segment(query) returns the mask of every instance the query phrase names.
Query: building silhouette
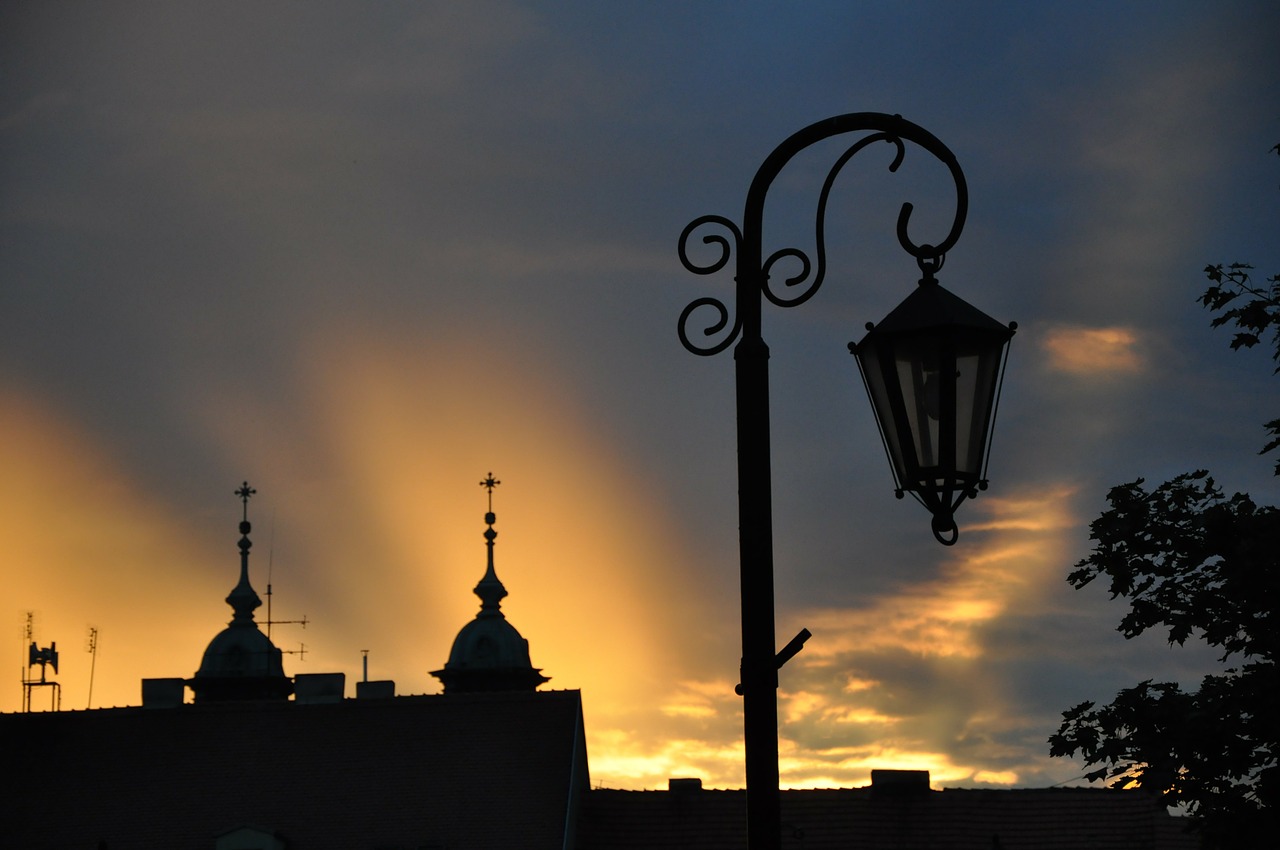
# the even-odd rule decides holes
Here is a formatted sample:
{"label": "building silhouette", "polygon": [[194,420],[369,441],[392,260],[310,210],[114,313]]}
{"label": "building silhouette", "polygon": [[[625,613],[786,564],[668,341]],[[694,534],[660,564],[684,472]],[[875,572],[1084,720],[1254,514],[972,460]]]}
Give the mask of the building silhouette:
{"label": "building silhouette", "polygon": [[[210,641],[192,678],[144,679],[140,707],[0,714],[0,751],[19,785],[0,797],[0,848],[238,850],[529,848],[535,850],[622,850],[629,847],[710,850],[745,847],[745,791],[703,789],[700,780],[673,778],[666,790],[628,791],[591,788],[580,691],[537,689],[549,679],[530,662],[529,644],[500,610],[506,591],[495,570],[494,477],[487,477],[486,571],[475,589],[481,611],[459,631],[444,667],[431,673],[445,686],[442,695],[395,696],[394,682],[357,682],[355,699],[346,698],[343,673],[285,675],[281,653],[253,618],[261,601],[250,582],[248,501],[254,492],[246,482],[236,493],[242,500],[239,579],[227,598],[233,620]],[[931,790],[927,771],[873,771],[869,788],[782,792],[783,848],[1011,850],[1191,850],[1197,842],[1153,797],[1142,793],[1099,789]]]}

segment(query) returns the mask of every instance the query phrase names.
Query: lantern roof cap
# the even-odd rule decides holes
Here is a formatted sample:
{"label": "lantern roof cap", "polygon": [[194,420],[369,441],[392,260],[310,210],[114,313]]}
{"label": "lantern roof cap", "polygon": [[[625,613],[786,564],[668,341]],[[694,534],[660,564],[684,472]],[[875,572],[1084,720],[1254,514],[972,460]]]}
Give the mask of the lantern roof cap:
{"label": "lantern roof cap", "polygon": [[956,328],[962,327],[981,332],[998,333],[1009,339],[1013,334],[1013,328],[1001,323],[940,285],[931,275],[920,281],[916,289],[896,307],[879,324],[867,323],[867,330],[878,334],[907,333],[946,327]]}

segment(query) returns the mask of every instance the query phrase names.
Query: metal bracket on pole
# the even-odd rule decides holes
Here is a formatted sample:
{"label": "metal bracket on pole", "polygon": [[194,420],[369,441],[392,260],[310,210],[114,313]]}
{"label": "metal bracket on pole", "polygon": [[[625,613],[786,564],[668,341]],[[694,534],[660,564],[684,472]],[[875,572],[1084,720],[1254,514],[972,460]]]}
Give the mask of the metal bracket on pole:
{"label": "metal bracket on pole", "polygon": [[[780,669],[799,652],[812,634],[807,628],[803,628],[800,632],[775,655],[776,668]],[[739,696],[743,695],[743,687],[740,683],[735,686],[735,693]]]}
{"label": "metal bracket on pole", "polygon": [[778,670],[799,652],[807,641],[812,635],[808,628],[803,628],[776,656]]}

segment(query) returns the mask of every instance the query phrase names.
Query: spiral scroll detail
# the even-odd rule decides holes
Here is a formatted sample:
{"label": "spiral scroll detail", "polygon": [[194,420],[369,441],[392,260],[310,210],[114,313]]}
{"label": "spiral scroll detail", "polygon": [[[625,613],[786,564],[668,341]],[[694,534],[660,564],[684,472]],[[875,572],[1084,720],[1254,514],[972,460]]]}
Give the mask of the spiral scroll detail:
{"label": "spiral scroll detail", "polygon": [[[724,268],[741,246],[742,238],[740,229],[732,220],[718,215],[705,215],[690,222],[681,233],[678,245],[678,252],[682,265],[690,272],[702,275],[714,274]],[[736,340],[741,328],[740,321],[736,315],[732,316],[733,323],[730,328],[730,311],[721,300],[710,297],[703,297],[695,300],[685,307],[679,317],[677,329],[681,343],[689,352],[702,356],[711,356],[724,350]],[[716,232],[704,234],[701,241],[705,244],[719,246],[719,256],[710,262],[695,262],[689,255],[687,246],[693,233],[706,225],[716,225],[727,231],[729,236]],[[718,318],[701,331],[702,336],[711,337],[721,333],[729,326],[729,332],[718,341],[709,345],[700,345],[690,339],[688,328],[691,315],[701,307],[712,307]]]}

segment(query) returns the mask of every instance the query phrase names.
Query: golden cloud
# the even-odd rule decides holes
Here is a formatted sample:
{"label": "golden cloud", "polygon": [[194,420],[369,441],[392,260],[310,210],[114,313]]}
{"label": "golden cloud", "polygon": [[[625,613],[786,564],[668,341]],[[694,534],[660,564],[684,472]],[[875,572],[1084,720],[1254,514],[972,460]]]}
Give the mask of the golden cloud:
{"label": "golden cloud", "polygon": [[[946,748],[958,738],[982,738],[1019,725],[1018,707],[1001,705],[999,691],[980,672],[985,628],[1010,610],[1024,614],[1034,606],[1040,577],[1060,568],[1064,555],[1063,534],[1077,524],[1071,510],[1072,486],[1061,484],[1030,492],[974,502],[981,516],[969,527],[968,548],[954,550],[935,579],[903,587],[861,611],[830,608],[796,612],[795,620],[810,627],[815,636],[793,663],[779,693],[781,785],[786,788],[848,787],[867,784],[872,768],[929,769],[935,786],[967,782],[1000,785],[1017,785],[1021,768],[1007,764],[988,765],[950,755]],[[593,777],[613,787],[662,788],[672,776],[698,776],[710,787],[741,787],[741,705],[727,680],[684,680],[664,690],[660,702],[669,724],[588,729]],[[953,704],[913,706],[908,717],[890,692],[901,685],[873,678],[858,668],[856,659],[902,650],[915,656],[956,689],[954,703],[984,705],[981,714],[958,713]],[[1011,755],[993,743],[986,751],[994,758],[1007,759]],[[673,734],[672,722],[694,734]],[[788,689],[786,679],[803,683]]]}
{"label": "golden cloud", "polygon": [[1136,374],[1145,370],[1145,359],[1141,351],[1141,336],[1134,328],[1120,326],[1095,328],[1076,326],[1061,326],[1047,330],[1042,339],[1042,346],[1048,355],[1051,369],[1077,375],[1115,375]]}
{"label": "golden cloud", "polygon": [[[892,648],[924,656],[973,658],[983,649],[974,639],[976,628],[1000,615],[1033,578],[1062,564],[1062,532],[1075,526],[1070,507],[1071,485],[1059,485],[1034,494],[976,500],[973,507],[986,515],[965,528],[968,534],[981,539],[971,548],[957,551],[936,579],[907,586],[860,611],[845,609],[812,609],[796,614],[797,623],[802,620],[823,639],[810,642],[799,659],[806,664],[823,664],[834,656]],[[857,680],[847,681],[846,690],[858,689]]]}

